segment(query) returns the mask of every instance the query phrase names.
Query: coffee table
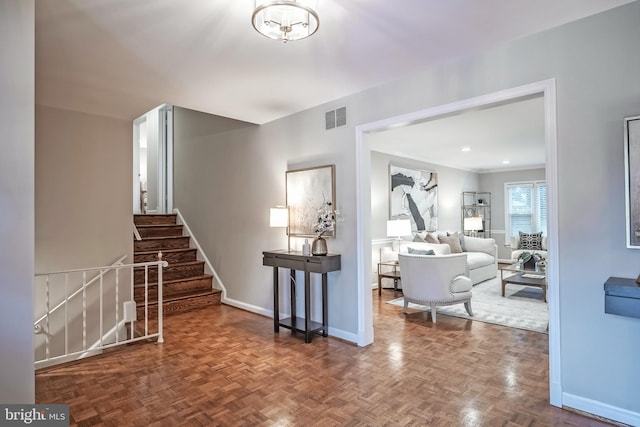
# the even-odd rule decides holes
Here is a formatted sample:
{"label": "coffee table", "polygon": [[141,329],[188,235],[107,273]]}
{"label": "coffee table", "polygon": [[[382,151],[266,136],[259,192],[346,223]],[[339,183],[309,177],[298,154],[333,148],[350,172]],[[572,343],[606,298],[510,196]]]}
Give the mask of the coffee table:
{"label": "coffee table", "polygon": [[[513,284],[537,287],[542,288],[544,301],[547,302],[547,289],[546,272],[539,270],[534,270],[524,269],[517,264],[513,264],[501,268],[501,286],[502,296],[505,297],[505,288],[507,284]],[[505,277],[504,274],[505,271],[515,273]]]}

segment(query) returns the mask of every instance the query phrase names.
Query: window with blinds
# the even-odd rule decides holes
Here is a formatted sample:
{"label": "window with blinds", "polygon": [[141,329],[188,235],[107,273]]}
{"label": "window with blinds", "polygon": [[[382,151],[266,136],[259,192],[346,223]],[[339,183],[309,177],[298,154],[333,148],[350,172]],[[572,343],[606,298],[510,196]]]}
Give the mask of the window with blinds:
{"label": "window with blinds", "polygon": [[529,182],[505,183],[505,228],[509,236],[518,236],[520,231],[527,233],[532,233],[541,232],[547,236],[547,187],[545,181],[527,181]]}

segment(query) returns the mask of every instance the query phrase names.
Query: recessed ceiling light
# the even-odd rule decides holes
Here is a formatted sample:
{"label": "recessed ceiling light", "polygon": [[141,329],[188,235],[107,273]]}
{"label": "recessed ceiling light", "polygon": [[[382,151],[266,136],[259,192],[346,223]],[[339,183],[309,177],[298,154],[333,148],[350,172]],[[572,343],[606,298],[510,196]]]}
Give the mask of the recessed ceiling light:
{"label": "recessed ceiling light", "polygon": [[467,152],[471,151],[471,148],[469,147],[464,147],[460,150],[463,152]]}
{"label": "recessed ceiling light", "polygon": [[504,160],[503,159],[502,164],[508,164],[511,162],[508,160]]}

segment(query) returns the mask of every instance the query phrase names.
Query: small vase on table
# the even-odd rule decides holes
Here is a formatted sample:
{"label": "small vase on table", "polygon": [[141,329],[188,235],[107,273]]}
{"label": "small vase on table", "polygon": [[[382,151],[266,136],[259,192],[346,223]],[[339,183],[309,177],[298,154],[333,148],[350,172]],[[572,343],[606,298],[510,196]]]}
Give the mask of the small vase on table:
{"label": "small vase on table", "polygon": [[312,243],[311,252],[314,255],[327,255],[328,251],[327,250],[327,246],[326,241],[322,236],[318,236]]}

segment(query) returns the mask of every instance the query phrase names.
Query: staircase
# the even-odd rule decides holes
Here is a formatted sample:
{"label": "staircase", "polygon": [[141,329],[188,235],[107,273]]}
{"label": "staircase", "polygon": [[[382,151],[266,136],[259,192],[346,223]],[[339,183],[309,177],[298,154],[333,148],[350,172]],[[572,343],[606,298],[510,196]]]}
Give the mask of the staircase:
{"label": "staircase", "polygon": [[[183,226],[176,223],[176,214],[157,215],[152,213],[144,215],[134,215],[134,223],[142,240],[134,240],[134,262],[157,261],[158,252],[162,251],[162,259],[168,262],[169,266],[163,270],[163,314],[167,315],[192,309],[220,303],[221,291],[212,288],[213,276],[205,273],[205,262],[197,259],[197,249],[190,247],[190,236],[183,236]],[[144,269],[135,269],[134,274],[134,295],[139,319],[144,309],[144,293],[145,273]],[[148,273],[149,293],[149,301],[157,301],[157,269],[149,269]],[[153,312],[157,311],[157,303],[149,303],[149,310]]]}

